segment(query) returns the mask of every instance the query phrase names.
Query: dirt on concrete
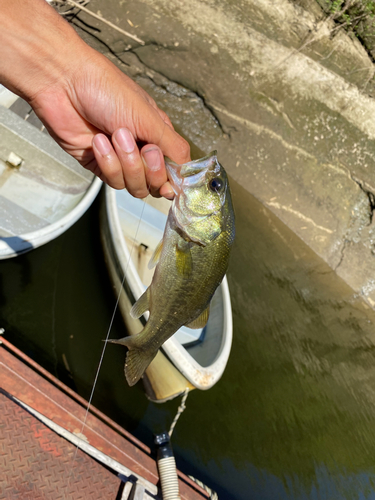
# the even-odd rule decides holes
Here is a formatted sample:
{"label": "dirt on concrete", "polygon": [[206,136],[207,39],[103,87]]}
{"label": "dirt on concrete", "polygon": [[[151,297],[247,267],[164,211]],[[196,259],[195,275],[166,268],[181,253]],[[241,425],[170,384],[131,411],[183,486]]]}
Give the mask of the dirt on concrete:
{"label": "dirt on concrete", "polygon": [[375,307],[375,224],[372,217],[375,203],[375,101],[374,64],[360,42],[337,28],[314,0],[293,1],[283,0],[191,0],[187,2],[180,0],[105,0],[91,0],[87,7],[109,21],[143,40],[144,44],[137,43],[81,10],[71,19],[80,35],[91,45],[104,54],[149,92],[185,137],[202,151],[218,150],[219,158],[230,175],[271,210],[335,270],[370,306]]}

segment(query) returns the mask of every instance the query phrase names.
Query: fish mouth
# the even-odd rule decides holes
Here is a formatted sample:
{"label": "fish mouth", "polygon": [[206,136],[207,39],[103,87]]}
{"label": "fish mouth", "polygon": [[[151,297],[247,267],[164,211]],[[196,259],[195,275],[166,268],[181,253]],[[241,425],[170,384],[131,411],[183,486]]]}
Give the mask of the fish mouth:
{"label": "fish mouth", "polygon": [[192,185],[198,182],[204,175],[207,170],[211,167],[218,164],[217,156],[217,152],[216,150],[201,159],[191,161],[184,164],[177,164],[165,156],[165,164],[169,181],[176,195],[182,190],[182,186]]}

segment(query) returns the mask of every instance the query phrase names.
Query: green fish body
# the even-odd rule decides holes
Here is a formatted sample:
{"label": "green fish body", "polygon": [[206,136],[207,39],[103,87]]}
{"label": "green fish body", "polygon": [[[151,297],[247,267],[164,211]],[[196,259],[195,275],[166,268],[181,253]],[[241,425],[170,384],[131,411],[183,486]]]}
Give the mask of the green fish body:
{"label": "green fish body", "polygon": [[149,318],[143,330],[136,335],[113,341],[127,346],[129,350],[125,361],[125,375],[130,386],[134,385],[141,377],[165,341],[184,325],[193,328],[202,328],[207,322],[209,314],[209,304],[216,289],[222,281],[228,266],[229,256],[235,233],[234,214],[226,171],[219,163],[215,152],[200,160],[194,161],[179,166],[166,158],[166,165],[170,182],[175,192],[175,197],[169,213],[163,238],[152,257],[149,267],[157,264],[151,285],[133,306],[130,314],[137,319],[145,312],[149,310]]}

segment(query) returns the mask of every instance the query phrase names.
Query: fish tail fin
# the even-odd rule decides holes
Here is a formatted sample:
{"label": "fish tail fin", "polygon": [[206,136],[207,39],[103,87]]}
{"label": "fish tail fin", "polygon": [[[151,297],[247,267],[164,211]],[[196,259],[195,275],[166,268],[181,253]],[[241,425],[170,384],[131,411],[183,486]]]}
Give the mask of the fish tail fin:
{"label": "fish tail fin", "polygon": [[125,375],[129,386],[133,386],[138,382],[153,359],[156,355],[158,350],[156,351],[146,347],[142,338],[143,330],[141,333],[133,336],[124,337],[124,338],[116,340],[109,340],[109,342],[125,345],[129,349],[126,355],[125,366]]}

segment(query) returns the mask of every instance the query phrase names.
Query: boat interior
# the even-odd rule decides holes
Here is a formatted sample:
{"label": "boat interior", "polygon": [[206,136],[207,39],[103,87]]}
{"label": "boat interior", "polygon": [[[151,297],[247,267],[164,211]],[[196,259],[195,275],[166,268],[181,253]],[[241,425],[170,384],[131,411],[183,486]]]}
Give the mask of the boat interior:
{"label": "boat interior", "polygon": [[0,227],[0,237],[7,237],[23,234],[40,229],[59,220],[80,202],[92,181],[92,173],[81,168],[74,159],[69,157],[47,134],[42,132],[37,125],[35,116],[34,124],[25,119],[30,109],[26,102],[18,99],[10,109],[0,106],[0,211],[7,216],[1,218]]}

